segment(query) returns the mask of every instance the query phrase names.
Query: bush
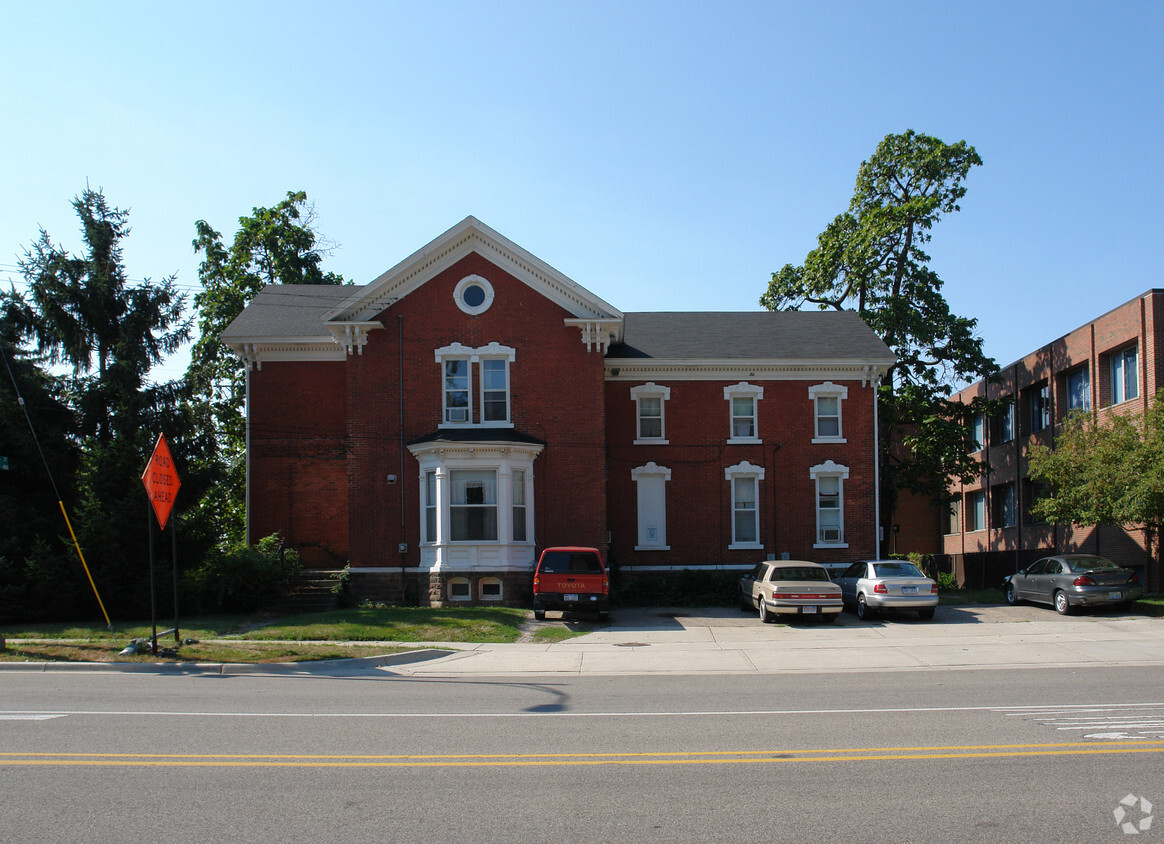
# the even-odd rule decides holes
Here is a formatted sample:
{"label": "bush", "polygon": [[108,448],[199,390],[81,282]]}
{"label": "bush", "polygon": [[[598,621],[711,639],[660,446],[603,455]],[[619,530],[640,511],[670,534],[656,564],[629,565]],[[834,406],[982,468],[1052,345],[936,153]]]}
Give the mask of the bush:
{"label": "bush", "polygon": [[940,591],[951,591],[960,589],[954,573],[942,572],[938,574],[937,580]]}
{"label": "bush", "polygon": [[331,593],[335,596],[336,607],[339,609],[347,609],[356,607],[358,603],[350,584],[351,576],[349,566],[345,566],[335,577],[336,583],[331,589]]}
{"label": "bush", "polygon": [[612,590],[612,603],[616,606],[737,606],[739,601],[738,582],[741,572],[732,572],[697,570],[681,570],[662,573],[637,573],[629,577],[619,577]]}
{"label": "bush", "polygon": [[201,613],[253,612],[271,605],[286,595],[301,567],[297,552],[284,546],[280,535],[274,534],[261,540],[254,546],[239,543],[224,549],[215,549],[201,566],[187,575],[187,587]]}

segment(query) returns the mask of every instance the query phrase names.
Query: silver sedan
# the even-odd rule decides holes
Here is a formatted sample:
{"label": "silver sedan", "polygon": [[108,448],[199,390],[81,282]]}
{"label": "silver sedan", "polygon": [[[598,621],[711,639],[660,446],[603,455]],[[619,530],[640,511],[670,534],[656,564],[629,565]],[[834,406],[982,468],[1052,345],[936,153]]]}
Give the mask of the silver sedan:
{"label": "silver sedan", "polygon": [[1013,605],[1020,600],[1051,604],[1061,614],[1068,614],[1077,606],[1089,607],[1105,605],[1116,605],[1125,608],[1144,594],[1138,573],[1121,567],[1105,558],[1089,554],[1063,554],[1038,560],[1030,566],[1004,579],[1003,586],[1007,602]]}
{"label": "silver sedan", "polygon": [[843,601],[854,608],[859,618],[867,619],[881,610],[902,609],[916,611],[921,619],[932,619],[938,604],[938,588],[935,581],[925,576],[914,564],[899,560],[867,560],[854,563],[833,580],[841,587]]}

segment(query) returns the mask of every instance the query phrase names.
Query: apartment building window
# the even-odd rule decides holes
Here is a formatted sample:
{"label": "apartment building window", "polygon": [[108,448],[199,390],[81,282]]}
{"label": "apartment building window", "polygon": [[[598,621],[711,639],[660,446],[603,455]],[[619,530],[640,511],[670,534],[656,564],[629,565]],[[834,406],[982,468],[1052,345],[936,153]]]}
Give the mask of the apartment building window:
{"label": "apartment building window", "polygon": [[637,430],[635,444],[666,444],[664,409],[665,403],[670,397],[670,389],[650,382],[630,389],[632,399],[636,404]]}
{"label": "apartment building window", "polygon": [[512,538],[514,542],[525,542],[527,538],[527,512],[525,496],[525,470],[515,469],[512,473],[512,495],[511,499],[512,515]]}
{"label": "apartment building window", "polygon": [[1089,372],[1086,366],[1067,372],[1065,379],[1065,388],[1067,408],[1068,412],[1078,410],[1090,410],[1090,395]]}
{"label": "apartment building window", "polygon": [[991,438],[992,444],[1002,444],[1014,440],[1014,404],[1010,403],[993,417],[992,422]]}
{"label": "apartment building window", "polygon": [[636,550],[668,550],[667,537],[666,487],[671,478],[671,469],[657,465],[653,461],[632,470],[631,475],[637,491],[637,537]]}
{"label": "apartment building window", "polygon": [[848,468],[830,461],[811,467],[810,474],[816,483],[817,540],[813,547],[845,547],[844,522],[844,481],[848,476]]}
{"label": "apartment building window", "polygon": [[[492,342],[486,346],[476,348],[454,343],[436,350],[435,359],[442,368],[442,425],[447,427],[472,425],[476,422],[483,426],[496,427],[510,427],[510,365],[515,359],[515,349]],[[476,369],[480,385],[479,408],[479,420],[474,407],[474,373]]]}
{"label": "apartment building window", "polygon": [[1046,497],[1048,490],[1048,485],[1025,478],[1022,483],[1023,490],[1022,501],[1022,509],[1025,523],[1034,525],[1047,523],[1045,518],[1037,515],[1033,512],[1034,505],[1042,498]]}
{"label": "apartment building window", "polygon": [[986,431],[985,418],[983,414],[977,414],[972,421],[971,432],[977,451],[981,451],[985,444],[985,435]]}
{"label": "apartment building window", "polygon": [[1111,404],[1118,404],[1138,397],[1138,384],[1137,347],[1134,345],[1110,355],[1111,385]]}
{"label": "apartment building window", "polygon": [[732,534],[730,548],[735,549],[745,548],[750,549],[762,548],[759,538],[759,483],[764,477],[764,469],[747,461],[725,468],[725,479],[731,484],[731,524]]}
{"label": "apartment building window", "polygon": [[727,442],[731,444],[751,444],[760,443],[758,431],[758,401],[763,398],[763,387],[742,382],[724,388],[724,398],[729,404],[729,436]]}
{"label": "apartment building window", "polygon": [[498,537],[497,528],[497,479],[495,470],[453,470],[450,474],[452,493],[450,507],[451,539],[455,541],[496,541]]}
{"label": "apartment building window", "polygon": [[1017,524],[1016,489],[1014,483],[994,486],[991,490],[994,526],[999,527],[1013,527]]}
{"label": "apartment building window", "polygon": [[965,494],[966,528],[967,532],[986,530],[986,518],[985,493],[981,490],[977,490]]}
{"label": "apartment building window", "polygon": [[1050,389],[1048,383],[1044,382],[1026,390],[1027,429],[1030,434],[1038,433],[1050,427],[1051,411]]}
{"label": "apartment building window", "polygon": [[844,442],[842,427],[842,403],[847,397],[847,387],[828,382],[809,387],[809,395],[814,405],[815,433],[813,442]]}
{"label": "apartment building window", "polygon": [[947,504],[945,524],[945,534],[958,534],[960,531],[960,521],[962,501],[961,498],[955,498]]}

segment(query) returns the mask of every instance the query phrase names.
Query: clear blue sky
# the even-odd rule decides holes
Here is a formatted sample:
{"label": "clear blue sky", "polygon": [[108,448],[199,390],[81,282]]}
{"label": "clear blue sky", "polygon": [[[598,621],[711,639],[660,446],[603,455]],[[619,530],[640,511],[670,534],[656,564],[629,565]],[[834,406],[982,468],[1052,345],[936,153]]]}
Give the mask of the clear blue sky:
{"label": "clear blue sky", "polygon": [[365,284],[470,213],[622,310],[755,310],[772,272],[804,258],[827,223],[847,206],[858,167],[886,134],[909,129],[975,145],[985,164],[972,172],[962,210],[937,226],[929,251],[955,313],[977,318],[987,353],[1003,365],[1152,287],[1164,285],[1158,266],[1162,226],[1164,107],[1164,5],[1157,3],[712,2],[341,2],[6,3],[4,48],[0,53],[0,282],[18,278],[16,260],[42,227],[73,252],[82,246],[70,200],[89,183],[132,214],[125,255],[131,277],[171,275],[195,289],[194,221],[204,218],[230,241],[238,217],[302,188],[316,206],[318,229],[339,245],[324,267]]}

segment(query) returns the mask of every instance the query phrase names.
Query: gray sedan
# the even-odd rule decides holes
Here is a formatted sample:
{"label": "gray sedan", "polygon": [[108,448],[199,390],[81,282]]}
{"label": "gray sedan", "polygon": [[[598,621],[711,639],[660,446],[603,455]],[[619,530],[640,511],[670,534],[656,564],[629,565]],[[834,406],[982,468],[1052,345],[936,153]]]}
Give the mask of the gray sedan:
{"label": "gray sedan", "polygon": [[939,597],[936,583],[921,572],[914,564],[899,560],[867,560],[854,563],[833,580],[840,586],[845,604],[854,607],[859,618],[866,620],[880,610],[893,609],[905,609],[917,612],[921,619],[932,619]]}
{"label": "gray sedan", "polygon": [[1003,587],[1007,602],[1012,605],[1021,600],[1050,604],[1061,614],[1068,614],[1077,606],[1119,605],[1126,607],[1143,595],[1143,589],[1136,572],[1119,566],[1105,558],[1088,554],[1065,554],[1040,559],[1028,567],[1003,579]]}

